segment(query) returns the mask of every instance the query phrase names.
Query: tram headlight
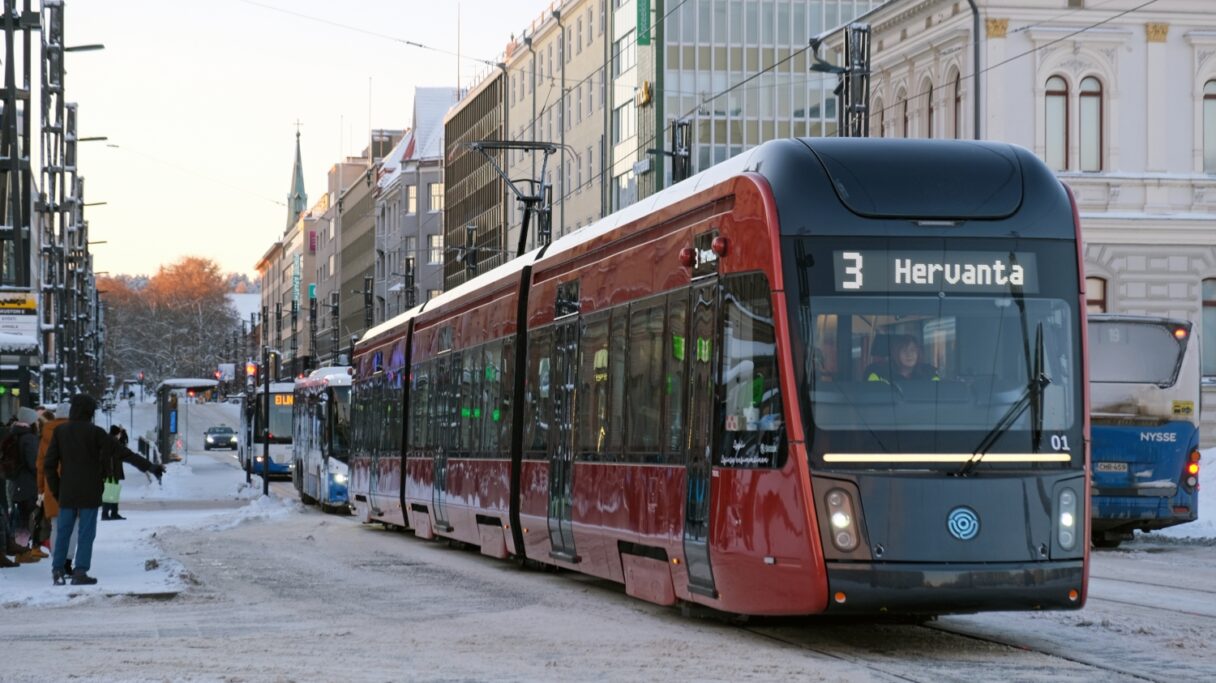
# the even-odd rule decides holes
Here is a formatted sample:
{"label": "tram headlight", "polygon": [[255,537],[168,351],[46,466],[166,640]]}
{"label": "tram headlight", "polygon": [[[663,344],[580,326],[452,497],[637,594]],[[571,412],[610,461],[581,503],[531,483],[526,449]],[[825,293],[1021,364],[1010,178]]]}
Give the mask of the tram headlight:
{"label": "tram headlight", "polygon": [[827,509],[831,532],[832,543],[840,550],[847,552],[854,550],[858,546],[859,536],[856,526],[853,503],[849,494],[841,489],[832,489],[826,495],[824,499]]}
{"label": "tram headlight", "polygon": [[1058,522],[1057,527],[1057,541],[1062,548],[1070,550],[1075,546],[1077,537],[1077,497],[1073,489],[1065,488],[1058,494],[1057,507]]}

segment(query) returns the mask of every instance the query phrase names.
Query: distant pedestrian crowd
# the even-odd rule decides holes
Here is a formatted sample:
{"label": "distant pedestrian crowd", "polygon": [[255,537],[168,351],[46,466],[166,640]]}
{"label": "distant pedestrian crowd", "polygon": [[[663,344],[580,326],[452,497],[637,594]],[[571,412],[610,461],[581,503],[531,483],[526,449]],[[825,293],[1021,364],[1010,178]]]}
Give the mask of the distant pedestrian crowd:
{"label": "distant pedestrian crowd", "polygon": [[21,407],[0,430],[0,570],[51,558],[53,584],[91,585],[98,582],[89,573],[99,511],[103,520],[123,520],[117,509],[124,462],[160,478],[165,468],[127,449],[128,437],[125,429],[114,425],[109,432],[93,424],[97,401],[86,394],[77,394],[65,405],[58,407],[60,418],[52,409]]}

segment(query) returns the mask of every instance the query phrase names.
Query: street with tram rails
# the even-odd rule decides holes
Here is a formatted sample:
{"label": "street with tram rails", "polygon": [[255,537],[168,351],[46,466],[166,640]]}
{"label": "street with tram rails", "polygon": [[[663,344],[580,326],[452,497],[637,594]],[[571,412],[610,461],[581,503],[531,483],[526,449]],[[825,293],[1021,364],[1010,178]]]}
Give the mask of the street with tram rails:
{"label": "street with tram rails", "polygon": [[[817,618],[741,619],[653,605],[626,596],[620,585],[569,572],[542,571],[479,555],[477,549],[430,541],[300,505],[290,481],[274,481],[264,499],[258,477],[249,485],[231,452],[203,450],[202,433],[209,425],[236,423],[237,406],[224,404],[189,404],[185,460],[171,465],[162,486],[129,476],[121,509],[129,521],[100,524],[94,566],[98,586],[52,587],[45,561],[0,574],[0,638],[9,663],[0,680],[31,681],[74,678],[84,680],[634,680],[660,677],[673,680],[1035,681],[1039,680],[1144,681],[1211,680],[1216,676],[1216,545],[1208,520],[1164,534],[1143,535],[1113,551],[1094,551],[1088,604],[1078,612],[993,613],[942,617],[925,623]],[[153,407],[134,408],[136,434],[151,428]]]}

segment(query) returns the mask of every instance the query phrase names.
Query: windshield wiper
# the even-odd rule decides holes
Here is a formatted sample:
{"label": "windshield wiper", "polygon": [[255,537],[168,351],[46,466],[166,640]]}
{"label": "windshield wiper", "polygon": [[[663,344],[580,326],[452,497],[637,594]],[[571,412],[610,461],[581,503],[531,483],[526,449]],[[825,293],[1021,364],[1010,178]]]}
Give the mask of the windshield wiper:
{"label": "windshield wiper", "polygon": [[1041,321],[1037,327],[1032,377],[1018,398],[979,443],[971,456],[954,476],[966,476],[979,464],[990,449],[1016,422],[1027,409],[1031,408],[1032,436],[1032,452],[1038,453],[1041,441],[1043,413],[1042,406],[1043,390],[1051,383],[1051,379],[1047,376],[1044,365],[1044,350],[1043,329]]}

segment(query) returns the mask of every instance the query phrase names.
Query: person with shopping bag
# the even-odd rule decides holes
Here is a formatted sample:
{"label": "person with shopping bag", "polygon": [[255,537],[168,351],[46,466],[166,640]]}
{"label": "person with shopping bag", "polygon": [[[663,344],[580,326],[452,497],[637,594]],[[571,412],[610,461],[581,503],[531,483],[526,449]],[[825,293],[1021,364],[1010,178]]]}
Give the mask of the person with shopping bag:
{"label": "person with shopping bag", "polygon": [[[118,508],[121,492],[121,482],[125,479],[121,460],[112,467],[113,476],[106,479],[103,490],[101,519],[104,521],[109,520],[124,520],[127,519],[119,514]],[[118,425],[111,425],[109,435],[125,448],[129,441],[126,430]]]}
{"label": "person with shopping bag", "polygon": [[92,422],[97,406],[96,400],[85,394],[77,394],[71,398],[68,421],[54,430],[46,455],[43,470],[50,491],[59,503],[55,540],[52,550],[52,577],[54,585],[66,585],[68,577],[65,572],[68,542],[74,528],[79,528],[71,585],[93,585],[98,580],[87,573],[91,566],[92,550],[105,480],[116,476],[114,471],[127,461],[145,472],[151,472],[159,478],[164,474],[164,466],[153,463],[129,450]]}

